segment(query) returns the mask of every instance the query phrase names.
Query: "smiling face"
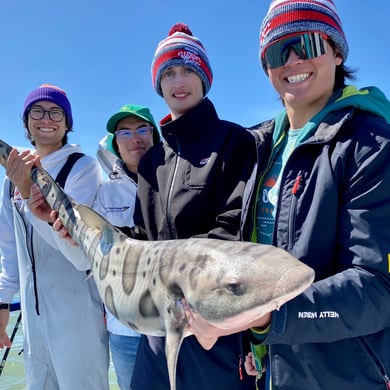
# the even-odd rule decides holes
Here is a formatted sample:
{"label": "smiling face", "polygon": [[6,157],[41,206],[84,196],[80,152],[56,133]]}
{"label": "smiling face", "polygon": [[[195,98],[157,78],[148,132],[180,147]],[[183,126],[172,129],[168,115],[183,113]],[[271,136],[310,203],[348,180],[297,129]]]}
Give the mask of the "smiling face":
{"label": "smiling face", "polygon": [[336,66],[340,65],[343,61],[340,55],[339,56],[327,41],[327,52],[321,56],[310,59],[300,59],[294,50],[290,50],[289,56],[287,62],[282,66],[267,70],[271,83],[282,99],[289,115],[290,123],[293,128],[301,128],[311,118],[323,108],[333,93],[335,78]]}
{"label": "smiling face", "polygon": [[140,118],[133,116],[129,116],[117,122],[116,131],[121,130],[129,130],[129,132],[133,137],[129,138],[115,136],[118,147],[119,154],[129,170],[137,174],[137,168],[141,159],[146,152],[153,144],[153,131],[151,130],[142,135],[137,134],[136,130],[147,127],[151,128],[152,125],[148,122]]}
{"label": "smiling face", "polygon": [[173,66],[166,69],[163,73],[161,79],[161,89],[166,103],[170,109],[172,118],[173,120],[178,118],[190,109],[198,105],[203,98],[203,88],[202,81],[198,74],[190,67],[182,66]]}
{"label": "smiling face", "polygon": [[[31,106],[28,115],[27,126],[31,137],[35,144],[39,155],[42,157],[59,149],[63,146],[63,139],[67,131],[66,118],[65,114],[60,121],[54,121],[52,118],[56,119],[56,115],[63,112],[60,106],[49,101],[38,101]],[[46,111],[41,119],[33,119],[35,113],[39,112],[40,110],[49,111],[50,115]]]}

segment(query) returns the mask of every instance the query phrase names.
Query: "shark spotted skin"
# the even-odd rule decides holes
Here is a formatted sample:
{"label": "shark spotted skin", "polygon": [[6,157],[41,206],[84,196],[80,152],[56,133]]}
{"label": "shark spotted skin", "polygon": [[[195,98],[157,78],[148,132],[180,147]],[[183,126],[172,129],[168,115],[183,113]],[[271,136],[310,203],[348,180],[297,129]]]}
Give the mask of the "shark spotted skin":
{"label": "shark spotted skin", "polygon": [[[70,199],[42,167],[32,169],[31,179],[39,185],[46,200],[52,209],[56,210],[67,230],[88,256],[100,296],[107,307],[121,322],[143,334],[166,337],[166,352],[171,389],[176,390],[176,365],[178,353],[183,339],[189,335],[186,316],[181,302],[185,300],[186,304],[210,323],[224,330],[237,328],[279,307],[305,290],[314,281],[314,271],[285,251],[275,247],[253,243],[200,238],[160,241],[140,241],[129,238],[93,210]],[[0,140],[0,162],[3,166],[11,147]]]}

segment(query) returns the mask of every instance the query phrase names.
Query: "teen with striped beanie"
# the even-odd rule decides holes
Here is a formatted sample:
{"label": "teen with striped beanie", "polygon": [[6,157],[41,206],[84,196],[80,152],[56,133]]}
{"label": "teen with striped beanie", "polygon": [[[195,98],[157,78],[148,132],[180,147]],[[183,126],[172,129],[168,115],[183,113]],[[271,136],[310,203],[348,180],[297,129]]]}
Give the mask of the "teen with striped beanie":
{"label": "teen with striped beanie", "polygon": [[[152,240],[169,240],[199,236],[235,240],[239,238],[241,207],[246,183],[251,176],[256,159],[256,148],[253,135],[240,125],[219,118],[215,106],[207,96],[212,82],[212,72],[205,49],[199,39],[193,36],[188,26],[178,23],[170,29],[168,37],[157,45],[152,65],[152,79],[155,90],[164,100],[170,112],[159,122],[163,141],[156,144],[142,158],[138,166],[137,200],[134,215],[134,223],[145,236],[137,235],[137,229],[132,230],[136,238]],[[219,338],[213,345],[207,343],[207,350],[202,347],[204,338],[186,337],[182,342],[176,368],[176,390],[183,390],[246,390],[253,389],[253,378],[241,371],[243,351],[241,333]],[[141,335],[131,385],[131,390],[143,390],[148,389],[171,390],[165,353],[166,342],[173,342],[169,338]]]}
{"label": "teen with striped beanie", "polygon": [[212,83],[213,76],[212,71],[205,48],[199,39],[193,36],[192,32],[186,24],[181,23],[177,23],[171,27],[168,33],[168,37],[161,41],[158,45],[152,61],[152,79],[153,85],[157,93],[162,96],[160,81],[164,70],[171,66],[183,66],[190,67],[198,74],[202,81],[204,96],[207,95]]}

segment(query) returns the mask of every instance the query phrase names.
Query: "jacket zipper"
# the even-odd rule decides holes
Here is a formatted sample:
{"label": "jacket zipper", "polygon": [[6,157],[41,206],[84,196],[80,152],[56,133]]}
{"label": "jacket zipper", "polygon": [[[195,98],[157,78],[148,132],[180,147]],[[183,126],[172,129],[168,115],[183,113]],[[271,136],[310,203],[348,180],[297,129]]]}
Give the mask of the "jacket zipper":
{"label": "jacket zipper", "polygon": [[360,337],[360,339],[364,347],[373,361],[375,366],[377,367],[380,374],[386,386],[386,390],[390,390],[390,379],[387,372],[385,367],[382,363],[378,356],[375,353],[368,343],[364,338],[365,337]]}
{"label": "jacket zipper", "polygon": [[169,189],[167,200],[166,211],[168,229],[170,233],[171,239],[173,239],[178,238],[175,226],[175,224],[173,223],[170,211],[170,206],[172,198],[173,192],[174,183],[175,183],[179,165],[181,154],[180,145],[175,136],[176,140],[176,144],[178,150],[171,182]]}
{"label": "jacket zipper", "polygon": [[[266,390],[272,390],[272,369],[271,360],[272,354],[271,347],[272,346],[268,345],[268,352],[267,350],[268,355],[268,359],[267,364],[268,362],[268,367],[266,368],[268,371],[268,389]],[[267,375],[267,371],[265,374]]]}
{"label": "jacket zipper", "polygon": [[288,248],[291,250],[293,246],[293,240],[295,228],[296,207],[297,203],[297,195],[300,189],[301,189],[302,181],[302,171],[299,171],[295,179],[293,186],[291,190],[292,197],[289,212],[288,236]]}

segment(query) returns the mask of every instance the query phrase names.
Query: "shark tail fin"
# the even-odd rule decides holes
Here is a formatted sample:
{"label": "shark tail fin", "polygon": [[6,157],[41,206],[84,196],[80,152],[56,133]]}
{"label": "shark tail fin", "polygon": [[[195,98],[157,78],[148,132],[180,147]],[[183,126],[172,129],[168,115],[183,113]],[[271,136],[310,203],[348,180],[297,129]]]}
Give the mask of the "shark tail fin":
{"label": "shark tail fin", "polygon": [[166,338],[166,344],[165,351],[167,359],[168,371],[169,375],[170,387],[171,390],[176,390],[176,369],[179,352],[184,336],[184,328],[181,332],[167,331]]}

